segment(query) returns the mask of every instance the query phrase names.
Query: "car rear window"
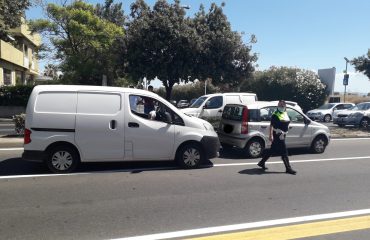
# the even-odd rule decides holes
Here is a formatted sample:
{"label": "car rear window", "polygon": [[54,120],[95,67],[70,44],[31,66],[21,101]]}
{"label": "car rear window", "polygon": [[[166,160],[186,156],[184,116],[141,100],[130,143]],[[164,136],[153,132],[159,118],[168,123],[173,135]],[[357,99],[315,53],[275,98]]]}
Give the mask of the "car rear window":
{"label": "car rear window", "polygon": [[[243,113],[244,106],[236,105],[229,105],[225,106],[222,116],[222,118],[229,120],[238,121],[242,121]],[[248,122],[254,122],[258,121],[258,111],[254,109],[248,109]]]}

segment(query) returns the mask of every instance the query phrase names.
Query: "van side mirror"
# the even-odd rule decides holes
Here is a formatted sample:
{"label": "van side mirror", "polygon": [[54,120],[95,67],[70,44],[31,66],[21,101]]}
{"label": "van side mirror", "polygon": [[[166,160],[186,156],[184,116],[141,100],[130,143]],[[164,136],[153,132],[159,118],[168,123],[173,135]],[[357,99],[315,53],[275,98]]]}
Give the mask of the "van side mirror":
{"label": "van side mirror", "polygon": [[308,125],[311,123],[311,120],[307,118],[304,118],[304,122],[307,126]]}

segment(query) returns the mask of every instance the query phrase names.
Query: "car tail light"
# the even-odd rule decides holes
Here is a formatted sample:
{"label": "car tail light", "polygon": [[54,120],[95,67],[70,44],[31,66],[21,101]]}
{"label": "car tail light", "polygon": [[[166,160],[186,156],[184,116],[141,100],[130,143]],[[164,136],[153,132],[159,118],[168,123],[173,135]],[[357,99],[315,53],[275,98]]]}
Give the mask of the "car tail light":
{"label": "car tail light", "polygon": [[31,133],[32,133],[29,129],[25,129],[24,134],[24,144],[29,144],[31,141]]}
{"label": "car tail light", "polygon": [[245,106],[243,110],[242,121],[241,130],[241,134],[248,134],[248,108],[246,107]]}

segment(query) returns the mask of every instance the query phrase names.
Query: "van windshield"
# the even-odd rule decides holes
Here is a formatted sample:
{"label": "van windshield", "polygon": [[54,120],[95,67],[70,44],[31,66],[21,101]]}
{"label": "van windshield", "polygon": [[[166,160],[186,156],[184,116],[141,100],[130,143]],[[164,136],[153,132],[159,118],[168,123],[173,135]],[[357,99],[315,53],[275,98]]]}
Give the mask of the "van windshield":
{"label": "van windshield", "polygon": [[208,97],[200,97],[188,108],[199,108]]}

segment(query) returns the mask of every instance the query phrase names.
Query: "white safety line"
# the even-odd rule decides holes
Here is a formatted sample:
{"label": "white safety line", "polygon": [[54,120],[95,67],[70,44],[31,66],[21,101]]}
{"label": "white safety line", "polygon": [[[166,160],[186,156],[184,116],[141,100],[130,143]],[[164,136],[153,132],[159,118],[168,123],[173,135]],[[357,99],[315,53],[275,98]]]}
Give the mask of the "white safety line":
{"label": "white safety line", "polygon": [[179,238],[195,236],[207,234],[213,234],[232,231],[242,230],[280,225],[287,224],[298,223],[310,221],[326,220],[331,219],[370,214],[370,209],[363,209],[361,210],[349,211],[333,213],[313,215],[280,219],[237,224],[213,227],[203,228],[188,230],[171,232],[154,234],[122,238],[111,239],[114,240],[154,240],[175,238]]}
{"label": "white safety line", "polygon": [[17,148],[0,148],[0,151],[13,151],[24,150],[24,148],[19,147]]}
{"label": "white safety line", "polygon": [[370,138],[365,138],[366,137],[362,138],[332,138],[331,141],[349,141],[364,140],[370,140]]}
{"label": "white safety line", "polygon": [[[74,173],[64,174],[46,174],[24,175],[20,175],[0,176],[0,179],[9,179],[26,178],[47,177],[70,176],[87,175],[91,174],[106,173],[132,172],[148,171],[163,170],[183,170],[176,167],[153,167],[151,168],[134,168],[130,169],[110,170],[97,171],[87,172]],[[299,160],[289,161],[292,163],[299,163],[314,162],[337,161],[355,160],[370,159],[370,156],[363,156],[361,157],[355,157],[337,158],[317,159]],[[237,163],[215,164],[209,167],[225,167],[240,166],[244,166],[251,165],[256,166],[257,162],[250,162],[246,163]],[[282,164],[282,161],[270,161],[266,163],[267,165],[276,164]]]}

